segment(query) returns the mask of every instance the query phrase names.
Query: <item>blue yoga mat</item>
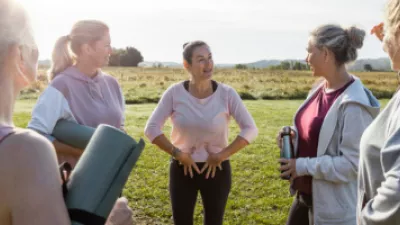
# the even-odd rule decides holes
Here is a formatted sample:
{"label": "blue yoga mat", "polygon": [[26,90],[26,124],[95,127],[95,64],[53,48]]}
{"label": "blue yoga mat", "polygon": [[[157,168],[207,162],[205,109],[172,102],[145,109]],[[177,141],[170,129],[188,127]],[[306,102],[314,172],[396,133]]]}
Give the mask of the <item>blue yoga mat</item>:
{"label": "blue yoga mat", "polygon": [[[74,143],[76,147],[80,147],[84,146],[85,138],[91,139],[86,146],[85,150],[72,173],[67,185],[68,189],[68,193],[66,197],[66,205],[69,210],[79,210],[107,218],[115,202],[119,196],[132,170],[143,150],[145,145],[142,138],[138,143],[132,138],[116,128],[106,125],[101,125],[90,135],[91,131],[84,126],[65,121],[60,121],[54,130],[53,136],[67,144],[71,145]],[[72,225],[81,225],[82,223],[72,221]]]}

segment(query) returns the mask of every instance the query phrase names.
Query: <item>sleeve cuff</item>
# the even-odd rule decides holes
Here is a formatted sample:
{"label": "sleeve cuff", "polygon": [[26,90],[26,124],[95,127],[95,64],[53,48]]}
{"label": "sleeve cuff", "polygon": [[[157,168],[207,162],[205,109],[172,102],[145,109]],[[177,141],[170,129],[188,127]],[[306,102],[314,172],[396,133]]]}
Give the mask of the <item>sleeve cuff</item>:
{"label": "sleeve cuff", "polygon": [[242,130],[239,135],[239,136],[243,138],[249,143],[253,142],[258,135],[258,129],[256,128],[249,128],[251,129]]}
{"label": "sleeve cuff", "polygon": [[146,132],[146,135],[150,142],[153,143],[151,142],[155,141],[153,140],[164,133],[161,131],[156,131],[152,132]]}
{"label": "sleeve cuff", "polygon": [[297,158],[296,161],[296,174],[299,176],[310,175],[308,174],[307,165],[307,159],[309,158]]}

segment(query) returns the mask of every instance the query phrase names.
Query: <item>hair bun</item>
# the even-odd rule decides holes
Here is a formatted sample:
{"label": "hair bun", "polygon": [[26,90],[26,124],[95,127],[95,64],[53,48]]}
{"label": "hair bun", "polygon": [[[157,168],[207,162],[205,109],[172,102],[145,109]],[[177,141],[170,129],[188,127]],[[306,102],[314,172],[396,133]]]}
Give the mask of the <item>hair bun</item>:
{"label": "hair bun", "polygon": [[354,26],[352,26],[350,27],[345,29],[345,31],[348,37],[350,42],[349,43],[350,47],[357,49],[361,48],[363,45],[364,38],[366,34],[366,32],[365,31]]}

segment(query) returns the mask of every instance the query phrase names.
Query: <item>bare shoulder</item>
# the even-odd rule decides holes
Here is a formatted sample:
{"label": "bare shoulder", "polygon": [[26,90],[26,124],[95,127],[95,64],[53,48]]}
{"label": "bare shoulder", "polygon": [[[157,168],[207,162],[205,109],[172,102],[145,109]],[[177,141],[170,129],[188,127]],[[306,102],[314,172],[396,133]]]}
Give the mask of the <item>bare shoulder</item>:
{"label": "bare shoulder", "polygon": [[3,185],[0,195],[3,199],[13,219],[13,224],[39,224],[43,225],[54,224],[68,224],[68,216],[62,196],[60,177],[57,167],[57,161],[55,151],[51,143],[45,138],[33,131],[20,129],[14,134],[5,139],[0,146],[0,177],[2,177]]}
{"label": "bare shoulder", "polygon": [[[56,160],[56,156],[54,148],[52,144],[45,138],[41,135],[33,131],[25,129],[17,129],[15,133],[10,136],[3,141],[0,146],[0,165],[7,165],[12,166],[12,165],[22,168],[29,165],[30,163],[26,164],[27,161],[33,161],[37,163],[45,163],[50,164],[51,161]],[[6,162],[12,162],[11,164]]]}
{"label": "bare shoulder", "polygon": [[20,128],[16,129],[14,134],[10,135],[9,137],[4,140],[1,147],[6,149],[11,148],[13,148],[19,151],[25,151],[33,149],[46,149],[42,151],[45,151],[52,150],[53,147],[50,141],[49,141],[44,137],[36,132],[28,129],[18,129]]}

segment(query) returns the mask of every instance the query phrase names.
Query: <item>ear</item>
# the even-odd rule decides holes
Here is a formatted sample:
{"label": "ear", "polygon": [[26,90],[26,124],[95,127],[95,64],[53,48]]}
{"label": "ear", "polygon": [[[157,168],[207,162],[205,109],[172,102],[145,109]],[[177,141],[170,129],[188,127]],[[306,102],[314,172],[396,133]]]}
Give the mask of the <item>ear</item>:
{"label": "ear", "polygon": [[185,60],[184,59],[183,64],[184,68],[187,70],[189,70],[190,66],[190,64]]}
{"label": "ear", "polygon": [[87,43],[85,43],[81,45],[81,53],[88,54],[90,54],[92,50],[91,46]]}
{"label": "ear", "polygon": [[328,62],[330,58],[330,54],[331,54],[329,50],[325,47],[323,47],[323,51],[324,61],[326,64]]}
{"label": "ear", "polygon": [[24,68],[24,58],[22,52],[22,50],[20,46],[16,44],[12,44],[8,49],[7,63],[5,64],[14,65],[17,70],[22,71],[20,70]]}

